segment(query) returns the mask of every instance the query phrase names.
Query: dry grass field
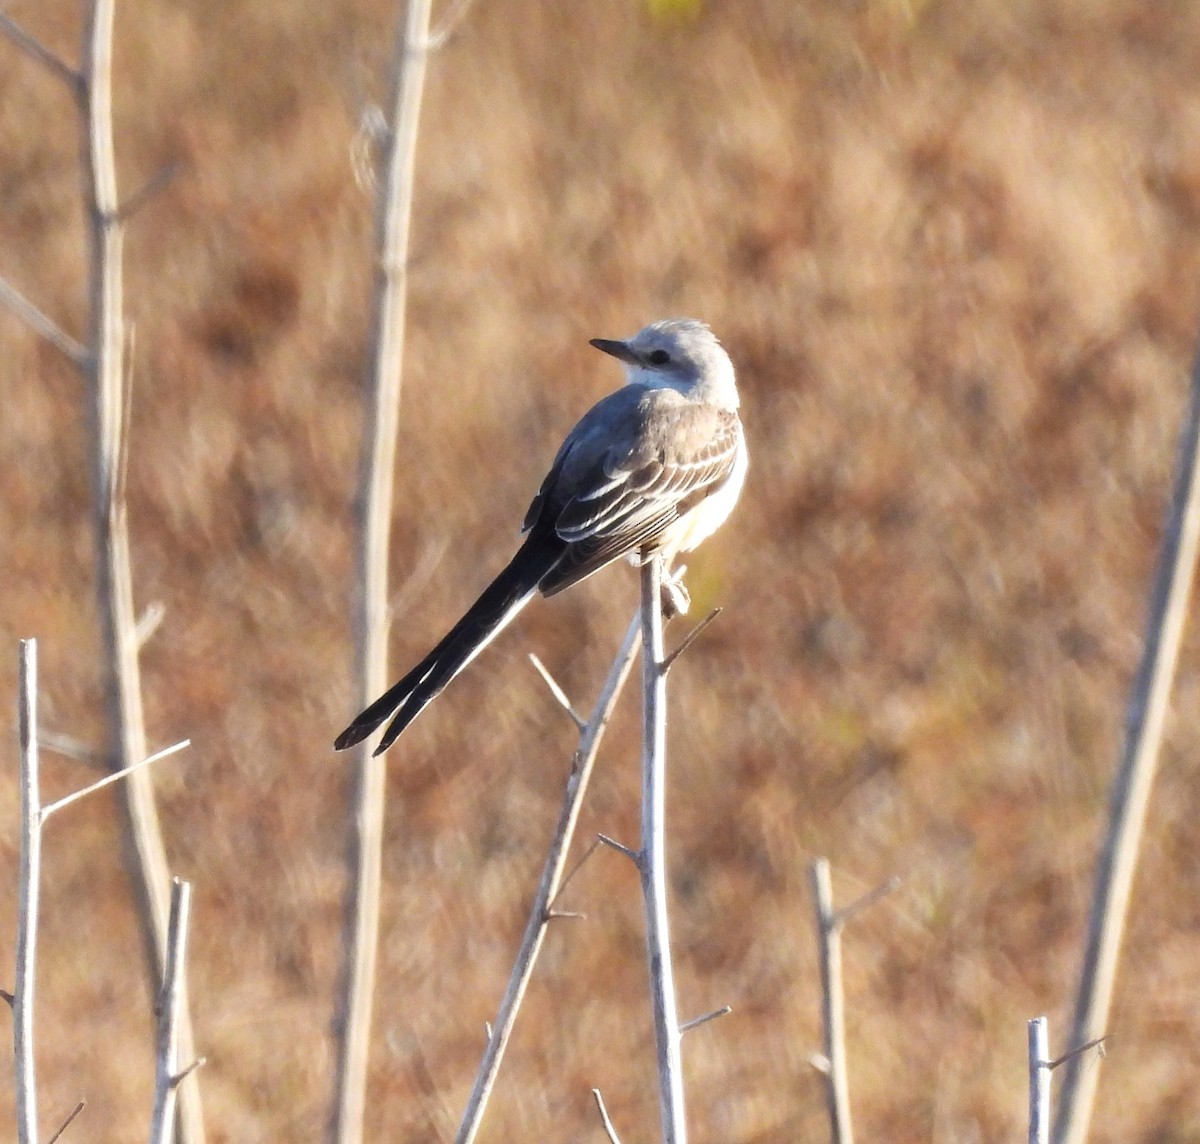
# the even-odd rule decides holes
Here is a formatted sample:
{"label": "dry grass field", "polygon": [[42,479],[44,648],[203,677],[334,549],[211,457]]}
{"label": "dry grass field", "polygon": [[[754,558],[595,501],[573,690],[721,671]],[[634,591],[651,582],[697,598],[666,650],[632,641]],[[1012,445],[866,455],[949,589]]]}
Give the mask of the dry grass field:
{"label": "dry grass field", "polygon": [[[1181,0],[708,0],[693,7],[628,0],[477,0],[459,34],[431,62],[420,149],[393,557],[397,670],[423,653],[512,552],[521,515],[563,433],[620,375],[586,339],[629,334],[651,318],[689,313],[709,320],[738,364],[753,464],[740,512],[691,564],[695,609],[726,611],[672,675],[670,838],[677,971],[683,1013],[735,1007],[685,1040],[693,1139],[730,1144],[822,1140],[827,1132],[819,1078],[807,1062],[820,1038],[807,863],[827,854],[842,902],[898,873],[903,886],[856,920],[845,937],[851,1092],[861,1140],[965,1144],[1025,1138],[1025,1019],[1047,1012],[1055,1051],[1067,1033],[1096,851],[1140,640],[1200,311],[1200,6]],[[191,977],[210,1139],[218,1144],[320,1140],[329,1106],[350,771],[329,745],[354,709],[349,618],[372,205],[351,161],[362,108],[381,97],[396,7],[378,0],[319,5],[268,0],[119,3],[114,109],[121,184],[127,194],[171,160],[180,174],[132,223],[127,240],[127,307],[135,331],[130,506],[138,606],[162,601],[167,617],[142,656],[152,744],[190,736],[195,746],[155,775],[173,866],[195,884]],[[536,650],[581,706],[590,704],[637,600],[636,575],[622,566],[526,613],[390,752],[384,927],[368,1129],[371,1140],[449,1140],[505,980],[560,798],[575,734],[525,660]],[[45,728],[95,744],[101,724],[82,387],[74,370],[11,315],[0,312],[0,878],[0,934],[13,934],[16,863],[15,641],[39,637]],[[657,1119],[636,875],[617,854],[600,852],[569,887],[569,905],[589,918],[552,930],[484,1132],[488,1141],[601,1141],[588,1090],[599,1085],[625,1141],[651,1140]],[[1200,636],[1188,637],[1139,876],[1093,1131],[1096,1144],[1200,1141]],[[38,1061],[46,1122],[89,1100],[71,1139],[142,1139],[152,1096],[151,1018],[113,800],[104,794],[55,818],[47,838]],[[0,40],[0,272],[75,332],[85,305],[77,139],[70,99],[54,80]],[[606,743],[582,831],[636,836],[637,696],[629,693]],[[71,60],[78,54],[76,0],[11,0],[5,11]],[[44,783],[56,795],[90,779],[86,764],[48,755]],[[11,983],[13,950],[0,941],[0,983]],[[0,1123],[12,1123],[12,1084],[2,1080]]]}

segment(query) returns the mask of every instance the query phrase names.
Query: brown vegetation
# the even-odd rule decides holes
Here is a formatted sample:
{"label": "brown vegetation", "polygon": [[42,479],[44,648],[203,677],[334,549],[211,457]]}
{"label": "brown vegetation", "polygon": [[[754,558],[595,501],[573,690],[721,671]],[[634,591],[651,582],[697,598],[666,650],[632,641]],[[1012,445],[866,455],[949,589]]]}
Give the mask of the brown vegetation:
{"label": "brown vegetation", "polygon": [[[1200,7],[1132,0],[703,4],[478,1],[459,35],[433,61],[420,151],[394,564],[401,604],[392,642],[398,668],[422,653],[509,555],[525,506],[564,430],[619,377],[585,339],[631,332],[652,317],[690,313],[710,320],[740,368],[753,467],[741,512],[691,563],[695,606],[728,609],[672,676],[674,918],[682,1011],[736,1010],[685,1040],[695,1140],[749,1143],[822,1138],[817,982],[805,867],[827,853],[843,901],[899,872],[904,887],[857,919],[845,938],[852,1100],[863,1140],[1016,1140],[1024,1118],[1025,1018],[1047,1011],[1055,1048],[1067,1028],[1096,845],[1140,634],[1200,305]],[[359,112],[385,64],[395,6],[149,0],[117,11],[116,140],[126,194],[170,159],[182,173],[130,228],[127,291],[136,336],[130,489],[137,599],[168,609],[143,658],[150,739],[197,744],[156,774],[175,870],[195,883],[191,982],[212,1140],[316,1140],[328,1108],[349,773],[329,743],[351,713],[349,610],[371,206],[350,161]],[[383,947],[369,1131],[374,1139],[443,1139],[460,1112],[508,968],[559,798],[575,734],[523,657],[534,648],[582,706],[589,703],[636,602],[636,576],[619,568],[526,614],[392,750]],[[1,695],[14,695],[17,637],[40,638],[44,726],[88,743],[100,724],[82,408],[74,370],[9,315],[0,313]],[[554,929],[502,1075],[486,1139],[599,1140],[587,1089],[597,1084],[626,1140],[647,1139],[656,1118],[635,872],[606,851],[571,884],[570,905],[590,918]],[[151,1023],[112,803],[103,796],[54,820],[47,839],[39,1061],[47,1117],[89,1099],[79,1131],[98,1141],[137,1138],[150,1115]],[[1190,640],[1142,865],[1093,1136],[1100,1143],[1193,1139],[1200,1117],[1195,979],[1198,933],[1197,639]],[[83,311],[77,149],[68,97],[49,77],[0,42],[0,270],[71,330]],[[631,695],[605,748],[583,829],[636,837],[636,719]],[[75,0],[12,0],[8,12],[71,59],[78,36]],[[17,847],[15,761],[0,778],[0,870],[13,886]],[[86,781],[84,764],[47,759],[48,796]],[[4,701],[0,731],[11,745],[14,702]],[[4,896],[0,932],[13,933],[12,895]],[[0,1085],[0,1123],[11,1123],[10,1089]]]}

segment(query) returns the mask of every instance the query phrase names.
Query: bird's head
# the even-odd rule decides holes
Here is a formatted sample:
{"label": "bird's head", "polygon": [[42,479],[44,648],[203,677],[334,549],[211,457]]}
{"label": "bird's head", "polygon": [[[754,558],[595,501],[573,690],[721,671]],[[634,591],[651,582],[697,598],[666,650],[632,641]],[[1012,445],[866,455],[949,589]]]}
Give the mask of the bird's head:
{"label": "bird's head", "polygon": [[730,408],[737,408],[738,402],[733,366],[726,352],[708,326],[698,319],[680,318],[653,322],[627,340],[591,339],[591,345],[617,358],[624,365],[629,383],[653,386],[667,386],[690,396]]}

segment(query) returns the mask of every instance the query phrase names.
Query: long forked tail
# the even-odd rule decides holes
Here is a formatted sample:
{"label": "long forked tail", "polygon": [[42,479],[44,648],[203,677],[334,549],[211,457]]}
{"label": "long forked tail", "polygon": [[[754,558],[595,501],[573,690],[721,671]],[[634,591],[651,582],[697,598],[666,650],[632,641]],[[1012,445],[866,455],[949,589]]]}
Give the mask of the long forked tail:
{"label": "long forked tail", "polygon": [[335,740],[335,750],[344,750],[362,742],[393,715],[392,721],[373,754],[378,755],[388,748],[434,697],[488,645],[534,595],[539,582],[561,559],[563,548],[556,536],[549,539],[532,532],[508,566],[501,572],[460,620],[421,662],[362,712]]}

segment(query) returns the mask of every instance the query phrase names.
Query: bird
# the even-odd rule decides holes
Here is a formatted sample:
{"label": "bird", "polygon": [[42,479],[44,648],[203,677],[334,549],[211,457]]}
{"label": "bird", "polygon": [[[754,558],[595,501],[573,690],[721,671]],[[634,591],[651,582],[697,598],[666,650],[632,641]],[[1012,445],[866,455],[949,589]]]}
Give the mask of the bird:
{"label": "bird", "polygon": [[747,473],[748,457],[733,363],[707,324],[692,317],[654,321],[626,340],[595,338],[589,344],[620,361],[625,371],[625,384],[596,403],[566,436],[526,513],[522,529],[525,538],[514,557],[427,656],[353,720],[334,742],[336,751],[354,747],[391,720],[373,755],[382,754],[442,690],[497,636],[535,595],[554,596],[624,556],[637,565],[660,553],[668,565],[680,553],[693,550],[719,528],[734,508]]}

